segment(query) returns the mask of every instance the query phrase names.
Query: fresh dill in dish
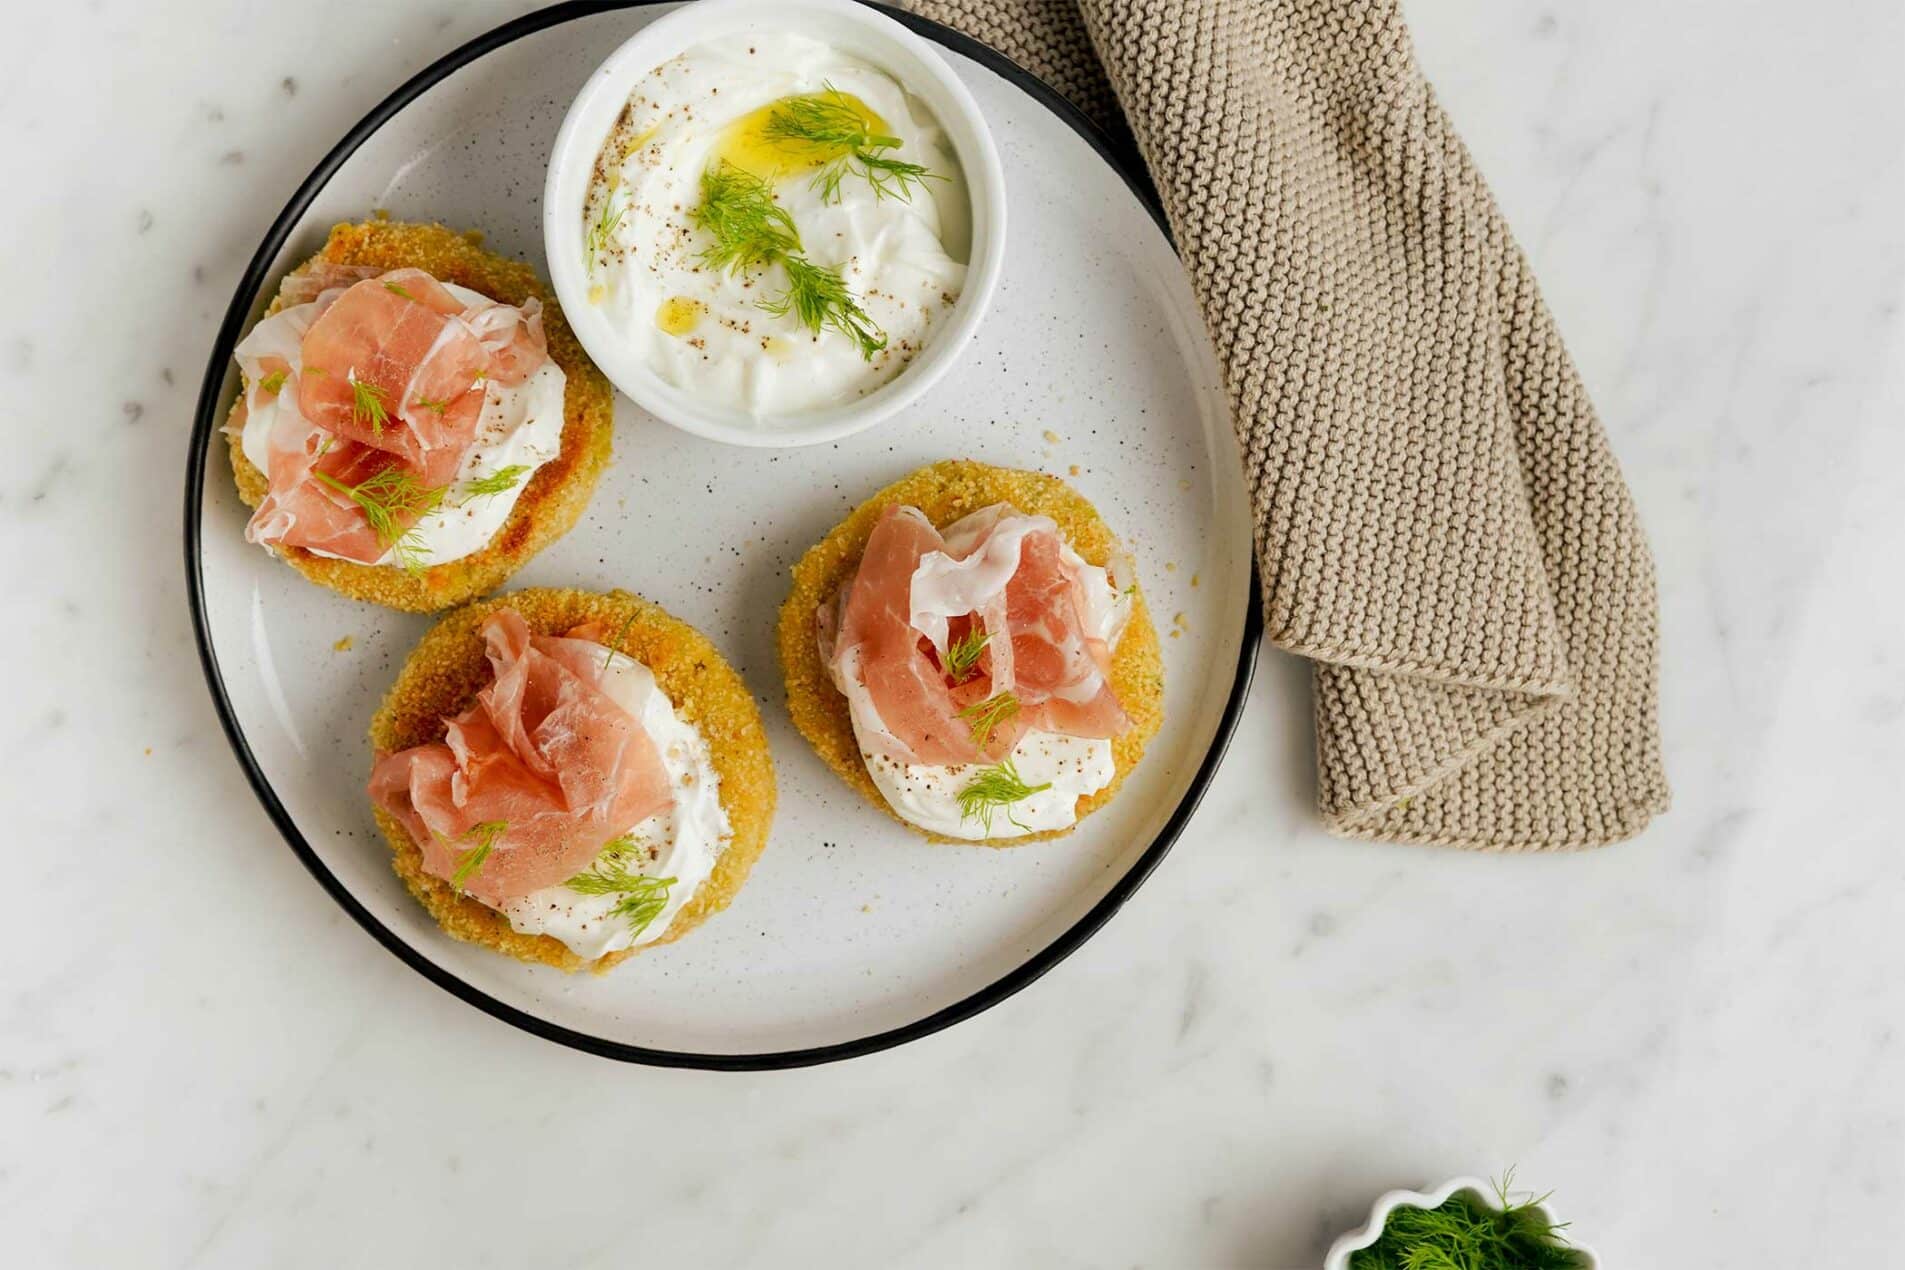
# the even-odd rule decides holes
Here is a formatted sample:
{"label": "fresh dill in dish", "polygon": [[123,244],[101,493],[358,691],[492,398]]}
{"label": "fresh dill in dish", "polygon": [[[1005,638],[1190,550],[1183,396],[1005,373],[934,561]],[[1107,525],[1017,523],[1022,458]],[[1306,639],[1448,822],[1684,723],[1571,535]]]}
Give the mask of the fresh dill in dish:
{"label": "fresh dill in dish", "polygon": [[1495,1185],[1498,1208],[1469,1190],[1459,1191],[1433,1210],[1411,1205],[1400,1206],[1389,1212],[1377,1243],[1350,1253],[1349,1270],[1578,1270],[1586,1263],[1577,1250],[1566,1244],[1562,1225],[1551,1222],[1543,1208],[1547,1195],[1515,1205],[1507,1199],[1513,1171]]}
{"label": "fresh dill in dish", "polygon": [[268,396],[276,396],[280,392],[288,377],[287,370],[280,369],[272,372],[259,381],[258,388]]}
{"label": "fresh dill in dish", "polygon": [[624,835],[607,844],[591,868],[568,879],[563,886],[584,895],[615,895],[620,897],[610,914],[627,921],[633,936],[639,936],[666,907],[670,891],[676,880],[672,877],[657,877],[630,872],[627,867],[628,857],[638,852],[639,846],[630,835]]}
{"label": "fresh dill in dish", "polygon": [[963,635],[949,644],[943,667],[956,684],[966,682],[976,670],[979,659],[992,637],[982,627],[974,626]]}
{"label": "fresh dill in dish", "polygon": [[508,821],[493,820],[477,823],[459,837],[458,841],[474,841],[474,845],[460,857],[450,879],[451,886],[459,893],[463,892],[467,884],[478,872],[508,828]]}
{"label": "fresh dill in dish", "polygon": [[923,166],[892,157],[886,152],[900,148],[902,141],[897,137],[873,132],[871,121],[851,104],[848,98],[828,82],[821,93],[788,97],[775,106],[764,131],[767,139],[805,146],[827,157],[811,181],[825,203],[839,203],[842,183],[855,169],[867,181],[877,197],[910,201],[913,185],[923,187],[926,179],[942,179]]}
{"label": "fresh dill in dish", "polygon": [[885,332],[865,312],[837,271],[812,263],[803,255],[800,235],[789,213],[775,201],[771,186],[759,177],[723,160],[704,171],[701,181],[702,200],[690,213],[696,225],[709,233],[713,241],[700,255],[708,266],[730,272],[779,264],[787,274],[788,288],[781,296],[761,301],[758,307],[775,316],[791,316],[814,335],[831,328],[855,342],[866,361],[887,344]]}
{"label": "fresh dill in dish", "polygon": [[[381,545],[396,556],[397,563],[413,574],[422,570],[424,545],[413,524],[442,506],[447,487],[428,488],[415,476],[394,463],[354,487],[324,472],[313,472],[320,482],[350,498],[361,510]],[[399,522],[406,516],[414,518],[409,528]]]}
{"label": "fresh dill in dish", "polygon": [[496,496],[514,488],[530,470],[527,465],[512,464],[470,482],[466,486],[461,505],[465,505],[477,499]]}
{"label": "fresh dill in dish", "polygon": [[701,176],[701,202],[689,213],[697,226],[709,232],[714,242],[702,252],[702,259],[713,268],[730,271],[769,266],[802,249],[802,242],[791,215],[775,200],[771,186],[761,178],[725,160],[706,169]]}
{"label": "fresh dill in dish", "polygon": [[801,256],[788,256],[781,262],[789,279],[789,290],[776,299],[761,302],[760,308],[776,316],[792,315],[811,332],[818,333],[824,328],[834,329],[858,345],[863,358],[870,361],[873,354],[886,346],[887,336],[853,297],[840,273],[811,263]]}
{"label": "fresh dill in dish", "polygon": [[[856,152],[850,157],[879,198],[891,197],[910,202],[911,194],[908,183],[917,183],[923,188],[925,180],[943,178],[922,166],[878,153]],[[839,201],[837,177],[833,185],[834,193],[831,201]]]}
{"label": "fresh dill in dish", "polygon": [[417,302],[415,297],[400,284],[386,279],[382,284],[388,292],[406,301]]}
{"label": "fresh dill in dish", "polygon": [[789,96],[774,104],[764,134],[770,140],[791,141],[825,151],[880,150],[898,148],[902,141],[898,137],[873,133],[870,119],[854,108],[849,98],[830,82],[824,82],[820,93]]}
{"label": "fresh dill in dish", "polygon": [[419,399],[412,403],[418,408],[430,411],[440,416],[445,414],[450,404],[448,400]]}
{"label": "fresh dill in dish", "polygon": [[991,832],[994,813],[1004,809],[1007,818],[1016,828],[1026,828],[1012,817],[1011,806],[1051,787],[1049,782],[1030,786],[1020,776],[1010,758],[979,771],[957,796],[962,818],[978,820],[988,836]]}
{"label": "fresh dill in dish", "polygon": [[958,717],[970,725],[972,743],[981,748],[987,745],[997,727],[1015,717],[1020,712],[1020,702],[1012,692],[1002,692],[970,705],[959,711]]}
{"label": "fresh dill in dish", "polygon": [[587,269],[592,275],[600,257],[607,254],[613,233],[619,225],[626,210],[626,203],[621,207],[615,207],[616,191],[610,190],[595,221],[591,223],[587,235],[588,252],[586,262]]}

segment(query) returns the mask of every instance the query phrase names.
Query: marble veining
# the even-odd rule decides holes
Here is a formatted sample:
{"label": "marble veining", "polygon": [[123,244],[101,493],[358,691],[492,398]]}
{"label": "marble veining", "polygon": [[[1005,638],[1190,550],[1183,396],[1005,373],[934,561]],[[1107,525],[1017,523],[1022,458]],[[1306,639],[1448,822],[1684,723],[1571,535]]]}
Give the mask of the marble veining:
{"label": "marble veining", "polygon": [[109,0],[18,13],[0,112],[15,158],[13,299],[0,318],[11,461],[0,467],[0,607],[16,673],[0,727],[15,902],[0,933],[0,1223],[11,1264],[209,1266],[476,1263],[610,1267],[643,1258],[749,1265],[1311,1266],[1381,1190],[1517,1166],[1615,1266],[1883,1265],[1905,1235],[1905,944],[1896,785],[1905,764],[1905,531],[1895,485],[1905,466],[1905,233],[1898,213],[1905,156],[1905,12],[1886,0],[1835,0],[1798,20],[1772,0],[1410,6],[1422,60],[1521,238],[1613,436],[1659,559],[1664,637],[1663,721],[1677,807],[1636,842],[1580,857],[1505,859],[1329,840],[1314,822],[1301,666],[1269,656],[1227,761],[1184,841],[1103,935],[1019,998],[929,1041],[839,1067],[744,1077],[626,1068],[556,1048],[482,1016],[425,982],[363,936],[280,844],[228,753],[201,682],[184,605],[178,535],[183,442],[205,350],[253,244],[311,165],[387,90],[455,44],[524,10],[508,0],[393,6],[354,0],[273,10],[216,0],[156,6]]}

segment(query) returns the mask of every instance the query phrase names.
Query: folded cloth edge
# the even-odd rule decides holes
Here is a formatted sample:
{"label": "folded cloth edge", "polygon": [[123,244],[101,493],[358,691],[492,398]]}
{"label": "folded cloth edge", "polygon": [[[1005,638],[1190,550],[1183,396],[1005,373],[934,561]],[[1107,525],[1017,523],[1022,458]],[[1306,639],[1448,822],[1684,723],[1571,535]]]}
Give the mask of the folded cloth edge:
{"label": "folded cloth edge", "polygon": [[[1234,0],[1189,0],[1167,7],[1070,0],[1026,6],[998,0],[914,0],[910,7],[960,28],[1045,78],[1103,125],[1127,119],[1153,175],[1222,354],[1258,516],[1269,638],[1315,661],[1319,808],[1329,831],[1342,835],[1507,850],[1593,846],[1631,836],[1670,801],[1659,756],[1653,563],[1603,434],[1504,221],[1420,73],[1394,0],[1332,0],[1271,6]],[[1417,654],[1408,642],[1342,638],[1342,578],[1381,535],[1337,542],[1341,496],[1330,490],[1310,523],[1337,558],[1286,570],[1290,513],[1317,510],[1300,488],[1331,455],[1333,419],[1376,420],[1378,439],[1425,381],[1480,395],[1462,403],[1503,418],[1449,452],[1461,478],[1500,466],[1500,515],[1521,554],[1482,576],[1484,600],[1511,592],[1530,640],[1504,663],[1488,622],[1467,624],[1482,662]],[[1427,377],[1406,340],[1375,360],[1329,365],[1326,385],[1302,355],[1265,365],[1263,331],[1358,338],[1357,314],[1394,303],[1405,313],[1382,315],[1407,335],[1453,312],[1460,338]],[[1365,281],[1347,318],[1293,315],[1357,262],[1354,253],[1304,254],[1303,219],[1334,216],[1337,233],[1392,221],[1399,277],[1417,285],[1398,300]],[[1212,277],[1210,244],[1221,244],[1230,273],[1249,273],[1251,246],[1283,248],[1283,263],[1313,269],[1309,279],[1250,278],[1240,324],[1235,279]],[[1300,421],[1302,446],[1265,455],[1267,425]],[[1583,488],[1592,568],[1571,557],[1567,516],[1581,522]],[[1348,630],[1390,635],[1382,614],[1351,612]],[[1213,136],[1251,173],[1226,185],[1225,156],[1209,154]],[[1264,226],[1279,216],[1297,225],[1296,244]],[[1446,529],[1447,505],[1428,502],[1432,531]],[[1424,628],[1443,654],[1448,615]],[[1447,280],[1473,256],[1487,263],[1456,283]],[[1559,467],[1542,456],[1551,443],[1568,455]],[[1411,273],[1426,259],[1436,290]],[[1382,379],[1400,362],[1401,394]],[[1377,495],[1406,498],[1424,491],[1401,486]],[[1288,409],[1292,387],[1313,397]],[[1380,461],[1362,470],[1393,479]]]}

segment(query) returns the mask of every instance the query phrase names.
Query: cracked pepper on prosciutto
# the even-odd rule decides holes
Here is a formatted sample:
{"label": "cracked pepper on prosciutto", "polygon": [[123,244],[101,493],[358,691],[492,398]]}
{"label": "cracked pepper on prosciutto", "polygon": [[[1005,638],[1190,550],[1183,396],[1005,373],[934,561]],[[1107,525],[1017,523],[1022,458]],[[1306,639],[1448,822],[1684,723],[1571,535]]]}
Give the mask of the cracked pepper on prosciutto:
{"label": "cracked pepper on prosciutto", "polygon": [[479,827],[504,822],[492,849],[465,883],[465,892],[493,907],[563,881],[586,869],[606,843],[672,803],[666,768],[648,732],[602,689],[605,632],[597,625],[579,627],[562,637],[534,635],[517,612],[502,608],[480,626],[495,677],[467,711],[447,721],[445,739],[377,757],[368,786],[372,802],[398,819],[422,852],[425,872],[449,880],[482,836]]}
{"label": "cracked pepper on prosciutto", "polygon": [[[1090,738],[1116,737],[1131,725],[1110,684],[1111,642],[1090,633],[1118,625],[1099,587],[1085,586],[1087,572],[1096,572],[1066,548],[1054,521],[998,504],[974,513],[939,532],[916,507],[888,506],[872,531],[857,572],[816,616],[821,655],[844,694],[848,680],[864,685],[865,693],[847,693],[855,709],[856,730],[867,749],[908,764],[943,766],[1001,759],[1029,729]],[[1007,691],[1015,696],[1019,709],[993,726],[983,745],[976,743],[971,719],[960,712]],[[968,675],[959,679],[946,671],[948,649],[976,629],[989,637]]]}
{"label": "cracked pepper on prosciutto", "polygon": [[[246,528],[249,542],[301,547],[361,563],[378,563],[390,549],[348,491],[392,467],[411,478],[417,491],[437,491],[453,481],[475,437],[489,383],[519,384],[548,361],[539,301],[532,297],[521,308],[489,301],[466,304],[428,273],[414,268],[379,273],[352,267],[325,265],[287,280],[282,294],[289,307],[264,320],[247,341],[258,353],[239,357],[254,396],[280,373],[296,406],[295,419],[282,419],[271,435],[266,473],[269,489]],[[401,533],[422,517],[425,499],[392,500],[392,528]]]}

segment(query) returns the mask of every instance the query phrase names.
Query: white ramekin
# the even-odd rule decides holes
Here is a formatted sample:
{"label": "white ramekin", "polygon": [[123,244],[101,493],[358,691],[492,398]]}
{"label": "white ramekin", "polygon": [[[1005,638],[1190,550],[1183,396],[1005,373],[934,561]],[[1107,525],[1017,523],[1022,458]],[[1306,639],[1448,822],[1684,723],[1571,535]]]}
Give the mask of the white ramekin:
{"label": "white ramekin", "polygon": [[[1472,1177],[1451,1180],[1430,1191],[1393,1190],[1382,1195],[1373,1204],[1369,1220],[1361,1227],[1338,1237],[1327,1254],[1323,1270],[1348,1270],[1351,1253],[1372,1245],[1379,1239],[1390,1212],[1399,1206],[1414,1206],[1429,1209],[1437,1208],[1458,1192],[1469,1191],[1489,1208],[1500,1210],[1499,1197],[1494,1184]],[[1592,1250],[1570,1239],[1568,1246],[1578,1257],[1581,1270],[1598,1270],[1599,1262]],[[1511,1191],[1508,1197],[1511,1203],[1528,1203],[1536,1197],[1530,1192]],[[1559,1220],[1552,1206],[1544,1203],[1536,1206],[1552,1223]]]}
{"label": "white ramekin", "polygon": [[[569,109],[554,144],[545,184],[543,218],[546,253],[557,298],[583,347],[612,382],[645,410],[687,432],[725,442],[754,446],[794,446],[837,440],[887,419],[919,398],[954,363],[980,322],[996,288],[1004,254],[1005,210],[1004,177],[995,144],[970,92],[931,45],[894,20],[850,0],[696,0],[652,22],[613,52],[591,76]],[[587,296],[583,215],[594,163],[637,79],[695,44],[724,36],[767,31],[790,32],[823,40],[888,72],[932,111],[958,155],[972,203],[972,244],[965,285],[951,312],[914,360],[886,385],[851,403],[767,418],[708,402],[663,380],[623,343]]]}

